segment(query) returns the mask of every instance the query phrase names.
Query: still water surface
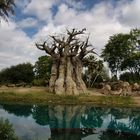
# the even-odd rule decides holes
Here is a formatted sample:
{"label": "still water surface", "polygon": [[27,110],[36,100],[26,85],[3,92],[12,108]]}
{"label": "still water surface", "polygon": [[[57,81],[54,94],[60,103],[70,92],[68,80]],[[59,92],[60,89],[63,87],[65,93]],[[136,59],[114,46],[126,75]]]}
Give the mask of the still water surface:
{"label": "still water surface", "polygon": [[0,104],[0,118],[8,119],[13,126],[18,137],[22,140],[140,140],[140,109],[132,108],[134,109],[124,108],[108,108],[89,106],[64,106],[59,105],[53,106],[43,105],[45,106],[33,105],[16,105]]}

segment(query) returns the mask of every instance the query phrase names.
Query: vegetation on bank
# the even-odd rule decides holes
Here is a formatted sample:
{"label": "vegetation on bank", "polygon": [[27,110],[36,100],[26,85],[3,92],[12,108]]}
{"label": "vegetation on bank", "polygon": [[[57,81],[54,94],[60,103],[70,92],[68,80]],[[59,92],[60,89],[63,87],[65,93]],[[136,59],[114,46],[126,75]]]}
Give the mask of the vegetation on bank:
{"label": "vegetation on bank", "polygon": [[70,95],[56,95],[49,93],[44,89],[40,89],[36,90],[37,89],[33,89],[31,90],[22,92],[18,91],[9,92],[12,90],[9,90],[1,92],[0,93],[0,102],[7,103],[11,103],[28,104],[60,104],[75,105],[80,104],[84,105],[88,105],[92,104],[97,105],[116,106],[125,107],[131,107],[135,105],[135,104],[133,101],[132,97],[126,96],[127,97],[117,96],[107,96],[101,95],[101,94],[96,92],[95,94],[88,93],[85,95],[74,96]]}

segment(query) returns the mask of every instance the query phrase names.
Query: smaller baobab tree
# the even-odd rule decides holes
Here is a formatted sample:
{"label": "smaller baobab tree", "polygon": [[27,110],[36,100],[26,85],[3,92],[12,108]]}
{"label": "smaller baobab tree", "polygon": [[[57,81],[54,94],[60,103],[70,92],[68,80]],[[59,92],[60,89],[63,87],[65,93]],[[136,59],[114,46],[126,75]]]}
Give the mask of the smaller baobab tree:
{"label": "smaller baobab tree", "polygon": [[77,95],[81,94],[82,93],[86,93],[86,88],[85,84],[82,79],[82,70],[83,59],[86,55],[90,53],[94,53],[93,49],[94,48],[90,49],[92,45],[90,44],[89,43],[89,37],[87,37],[85,41],[82,41],[79,36],[85,34],[85,29],[78,31],[75,29],[70,30],[72,31],[67,30],[66,34],[61,36],[62,35],[54,36],[50,36],[51,40],[50,42],[46,41],[44,41],[41,45],[40,43],[36,43],[37,48],[44,51],[49,55],[52,57],[53,62],[51,72],[51,76],[49,84],[50,90],[50,92],[57,94]]}

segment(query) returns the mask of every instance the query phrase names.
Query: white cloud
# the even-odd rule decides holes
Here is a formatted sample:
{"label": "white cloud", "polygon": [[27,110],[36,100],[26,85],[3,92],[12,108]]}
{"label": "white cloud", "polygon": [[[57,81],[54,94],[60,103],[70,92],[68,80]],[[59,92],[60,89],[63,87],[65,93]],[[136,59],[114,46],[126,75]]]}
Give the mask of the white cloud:
{"label": "white cloud", "polygon": [[14,65],[19,63],[28,62],[34,62],[36,57],[38,57],[38,51],[35,46],[31,39],[31,38],[28,37],[22,30],[17,28],[17,25],[13,22],[11,21],[8,23],[3,22],[1,23],[0,34],[0,69],[4,68],[6,66]]}
{"label": "white cloud", "polygon": [[121,23],[129,26],[133,28],[137,27],[140,28],[140,14],[139,16],[140,10],[140,0],[132,0],[134,1],[129,1],[124,3],[120,2],[118,6],[118,10],[117,8],[119,15],[120,21]]}
{"label": "white cloud", "polygon": [[114,34],[117,33],[124,32],[128,32],[130,28],[131,27],[124,26],[120,24],[116,17],[114,7],[109,3],[102,2],[102,3],[97,4],[89,11],[82,11],[84,12],[73,10],[75,9],[68,8],[68,6],[64,4],[62,4],[59,8],[59,10],[55,17],[54,22],[55,25],[65,25],[65,27],[82,28],[87,28],[87,30],[90,34],[90,40],[92,44],[96,47],[97,52],[100,52],[109,38],[109,36]]}
{"label": "white cloud", "polygon": [[52,16],[52,14],[51,9],[53,5],[55,2],[55,0],[31,0],[30,3],[29,2],[27,6],[24,10],[24,13],[30,15],[35,15],[38,19],[46,21],[47,20],[51,20]]}
{"label": "white cloud", "polygon": [[83,5],[83,1],[85,0],[78,0],[80,1],[76,0],[64,0],[65,3],[71,7],[73,7],[73,8],[78,10],[86,8],[85,7],[85,5]]}
{"label": "white cloud", "polygon": [[17,7],[23,8],[27,6],[30,1],[31,0],[16,0],[15,2]]}
{"label": "white cloud", "polygon": [[62,4],[60,5],[57,13],[52,23],[47,25],[41,29],[37,36],[39,39],[39,35],[42,38],[46,36],[50,33],[51,34],[56,31],[60,30],[60,33],[62,32],[61,30],[63,30],[67,28],[79,28],[77,29],[87,28],[88,33],[90,33],[90,39],[91,43],[95,46],[97,52],[99,53],[104,46],[107,41],[108,40],[110,35],[112,35],[116,33],[124,32],[128,32],[130,28],[126,26],[121,25],[117,19],[115,14],[115,10],[110,3],[107,3],[103,2],[98,4],[96,4],[90,11],[86,11],[80,12],[82,11],[76,11],[75,9],[69,8],[68,7],[66,4]]}
{"label": "white cloud", "polygon": [[35,42],[36,41],[43,41],[47,39],[49,35],[53,35],[57,33],[59,34],[60,33],[65,32],[66,27],[65,26],[65,25],[56,26],[52,23],[48,23],[50,24],[47,24],[47,26],[42,27],[37,34],[35,34],[33,38]]}
{"label": "white cloud", "polygon": [[[94,7],[89,10],[77,10],[77,8],[73,6],[67,6],[71,4],[68,0],[64,3],[60,2],[60,0],[24,0],[22,9],[24,14],[28,15],[28,17],[32,15],[38,18],[37,19],[27,18],[17,23],[11,22],[10,21],[9,25],[6,23],[2,23],[0,30],[0,67],[3,67],[23,62],[28,61],[34,62],[38,56],[45,53],[35,48],[34,43],[38,41],[47,39],[47,36],[51,34],[60,33],[64,32],[66,28],[79,28],[77,29],[87,28],[87,36],[90,32],[90,41],[95,47],[97,52],[101,52],[101,50],[107,42],[110,36],[116,33],[124,32],[128,32],[133,27],[140,27],[140,15],[139,17],[140,9],[140,0],[130,0],[132,1],[125,0],[119,1],[114,7],[110,1],[105,1],[95,4]],[[46,25],[41,27],[40,26],[38,31],[32,38],[28,36],[22,29],[17,28],[17,24],[21,28],[26,28],[30,26],[36,26],[37,22],[46,21]],[[54,17],[52,11],[52,6],[57,4],[58,10]],[[23,2],[20,0],[21,4]],[[79,5],[82,3],[80,1]]]}
{"label": "white cloud", "polygon": [[37,20],[38,19],[33,18],[29,18],[31,17],[24,19],[20,21],[17,23],[19,26],[19,27],[24,28],[36,27],[38,23]]}

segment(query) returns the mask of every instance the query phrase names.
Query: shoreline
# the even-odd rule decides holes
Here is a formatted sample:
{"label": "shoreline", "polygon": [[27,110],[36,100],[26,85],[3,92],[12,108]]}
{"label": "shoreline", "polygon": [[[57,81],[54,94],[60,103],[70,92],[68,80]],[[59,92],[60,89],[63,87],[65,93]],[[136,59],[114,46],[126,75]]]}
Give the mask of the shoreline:
{"label": "shoreline", "polygon": [[3,87],[5,88],[0,88],[0,103],[23,104],[38,104],[42,105],[46,104],[55,105],[93,105],[97,106],[116,107],[136,107],[140,108],[140,97],[125,96],[111,95],[105,95],[101,94],[98,90],[94,89],[93,90],[89,90],[89,94],[85,95],[74,96],[70,95],[57,95],[51,94],[47,92],[47,88],[41,87],[23,88],[24,87],[12,88]]}

